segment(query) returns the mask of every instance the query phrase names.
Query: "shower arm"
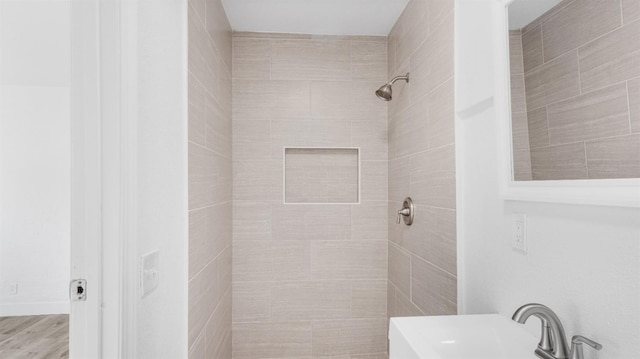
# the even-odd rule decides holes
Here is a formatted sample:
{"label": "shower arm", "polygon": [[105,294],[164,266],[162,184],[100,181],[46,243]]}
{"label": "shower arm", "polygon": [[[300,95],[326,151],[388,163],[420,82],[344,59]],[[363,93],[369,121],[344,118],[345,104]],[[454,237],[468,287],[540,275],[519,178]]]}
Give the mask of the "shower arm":
{"label": "shower arm", "polygon": [[396,81],[401,80],[405,80],[408,84],[409,82],[409,73],[405,74],[407,75],[401,76],[397,76],[392,79],[388,84],[391,85],[393,85]]}

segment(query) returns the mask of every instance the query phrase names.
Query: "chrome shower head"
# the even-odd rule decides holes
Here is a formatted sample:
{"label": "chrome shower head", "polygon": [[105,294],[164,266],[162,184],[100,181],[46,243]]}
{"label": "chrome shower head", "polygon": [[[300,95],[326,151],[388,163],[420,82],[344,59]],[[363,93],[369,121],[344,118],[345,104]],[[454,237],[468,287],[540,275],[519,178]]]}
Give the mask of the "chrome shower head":
{"label": "chrome shower head", "polygon": [[377,97],[384,101],[390,101],[392,98],[392,84],[399,80],[405,80],[408,84],[409,80],[409,73],[408,73],[404,76],[397,76],[393,78],[390,82],[380,87],[375,93]]}

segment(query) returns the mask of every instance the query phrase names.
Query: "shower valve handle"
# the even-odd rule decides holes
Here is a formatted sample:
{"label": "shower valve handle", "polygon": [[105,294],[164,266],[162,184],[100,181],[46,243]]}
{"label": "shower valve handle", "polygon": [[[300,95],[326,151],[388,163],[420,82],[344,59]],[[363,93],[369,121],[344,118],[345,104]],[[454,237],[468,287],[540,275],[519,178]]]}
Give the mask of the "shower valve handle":
{"label": "shower valve handle", "polygon": [[402,209],[397,211],[397,216],[396,223],[399,224],[400,224],[401,216],[409,216],[411,212],[409,208],[404,208]]}
{"label": "shower valve handle", "polygon": [[406,197],[403,203],[403,205],[401,209],[397,211],[397,215],[396,222],[398,224],[400,224],[401,220],[401,216],[405,218],[403,218],[405,224],[407,225],[411,225],[413,221],[414,217],[414,208],[413,203],[410,197]]}

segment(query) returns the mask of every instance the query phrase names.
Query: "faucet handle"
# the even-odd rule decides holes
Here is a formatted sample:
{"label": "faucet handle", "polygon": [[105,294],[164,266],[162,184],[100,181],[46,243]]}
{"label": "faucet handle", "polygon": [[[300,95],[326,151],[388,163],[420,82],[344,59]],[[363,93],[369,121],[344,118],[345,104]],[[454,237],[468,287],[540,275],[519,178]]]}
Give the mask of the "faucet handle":
{"label": "faucet handle", "polygon": [[572,337],[571,355],[571,359],[583,359],[584,357],[582,344],[586,344],[597,350],[602,349],[602,345],[590,339],[580,335],[576,335]]}

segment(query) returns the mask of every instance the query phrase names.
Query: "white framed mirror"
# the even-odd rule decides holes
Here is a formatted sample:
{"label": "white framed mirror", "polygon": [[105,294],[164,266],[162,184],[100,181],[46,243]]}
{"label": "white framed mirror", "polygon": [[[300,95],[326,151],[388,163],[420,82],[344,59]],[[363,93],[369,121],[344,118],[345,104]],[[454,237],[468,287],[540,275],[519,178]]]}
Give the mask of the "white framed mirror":
{"label": "white framed mirror", "polygon": [[503,16],[498,32],[496,70],[498,87],[496,104],[500,103],[500,117],[504,119],[505,137],[509,149],[504,172],[504,197],[508,200],[521,200],[640,207],[640,42],[640,16],[617,0],[510,0],[498,1],[502,10],[497,16]]}

